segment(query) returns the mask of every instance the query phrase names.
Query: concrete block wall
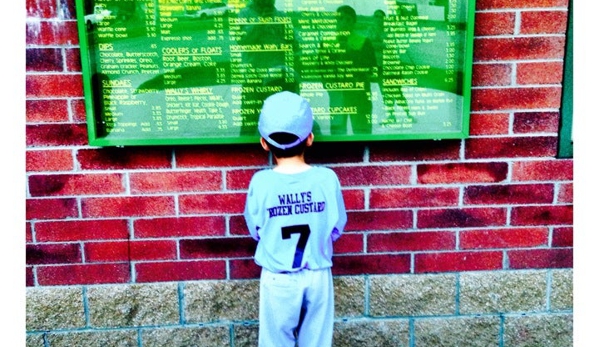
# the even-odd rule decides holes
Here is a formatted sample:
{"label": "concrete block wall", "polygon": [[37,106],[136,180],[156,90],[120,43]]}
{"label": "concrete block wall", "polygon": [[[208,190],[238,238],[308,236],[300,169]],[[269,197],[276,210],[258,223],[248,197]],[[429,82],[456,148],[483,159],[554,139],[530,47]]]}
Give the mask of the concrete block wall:
{"label": "concrete block wall", "polygon": [[[331,167],[340,177],[349,217],[346,234],[335,244],[334,272],[337,296],[335,346],[572,346],[573,192],[573,159],[557,158],[568,0],[477,0],[476,11],[470,138],[463,140],[425,141],[392,141],[365,143],[317,143],[306,156],[311,163]],[[254,172],[272,163],[258,145],[99,148],[88,145],[74,0],[26,0],[26,210],[25,233],[26,259],[26,337],[28,346],[255,346],[257,333],[257,280],[260,269],[251,261],[255,244],[248,235],[241,216],[248,182]]]}
{"label": "concrete block wall", "polygon": [[[465,273],[340,276],[335,277],[336,313],[334,347],[387,346],[571,346],[573,340],[572,269],[551,270],[534,270],[470,272]],[[230,280],[226,281],[196,281],[135,284],[47,287],[29,288],[27,298],[27,346],[127,346],[138,347],[161,346],[213,346],[234,347],[257,346],[259,281],[255,280]]]}

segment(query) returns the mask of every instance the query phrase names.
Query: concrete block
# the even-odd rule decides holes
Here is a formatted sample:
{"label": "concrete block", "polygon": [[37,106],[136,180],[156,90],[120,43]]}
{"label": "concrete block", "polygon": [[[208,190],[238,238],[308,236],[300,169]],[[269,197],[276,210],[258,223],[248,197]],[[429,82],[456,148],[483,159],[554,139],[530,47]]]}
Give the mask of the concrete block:
{"label": "concrete block", "polygon": [[344,276],[346,277],[335,277],[334,280],[335,302],[335,317],[361,317],[365,315],[365,301],[366,281],[364,277]]}
{"label": "concrete block", "polygon": [[175,324],[180,322],[179,311],[178,285],[174,283],[159,283],[155,284],[134,284],[89,287],[87,291],[89,309],[90,325],[94,327],[131,327]]}
{"label": "concrete block", "polygon": [[462,273],[459,278],[460,288],[460,314],[468,314],[542,311],[546,309],[547,271],[514,271],[512,272],[484,272]]}
{"label": "concrete block", "polygon": [[184,310],[185,318],[187,323],[202,323],[226,321],[245,321],[258,319],[259,303],[259,282],[256,280],[248,281],[240,280],[234,281],[209,281],[191,282],[185,283],[184,294]]}
{"label": "concrete block", "polygon": [[86,325],[84,312],[83,289],[80,287],[38,287],[38,288],[26,288],[26,331],[36,331],[60,329],[67,329],[82,328]]}
{"label": "concrete block", "polygon": [[369,314],[376,317],[397,316],[449,315],[456,313],[456,274],[442,274],[440,275],[388,275],[374,276],[370,278]]}
{"label": "concrete block", "polygon": [[504,325],[504,345],[512,347],[566,347],[573,346],[573,316],[570,314],[554,314],[550,315],[544,314],[538,315],[526,315],[506,317]]}

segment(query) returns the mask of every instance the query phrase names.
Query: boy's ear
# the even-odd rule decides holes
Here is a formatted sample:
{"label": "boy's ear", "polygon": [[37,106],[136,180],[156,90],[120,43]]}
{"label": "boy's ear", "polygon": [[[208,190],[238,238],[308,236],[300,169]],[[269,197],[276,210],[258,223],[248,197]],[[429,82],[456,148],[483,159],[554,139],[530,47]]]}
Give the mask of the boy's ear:
{"label": "boy's ear", "polygon": [[312,133],[311,132],[307,139],[306,143],[306,147],[307,145],[308,147],[312,145],[314,140],[314,134]]}
{"label": "boy's ear", "polygon": [[269,151],[269,148],[267,144],[265,139],[262,136],[260,139],[260,143],[262,147],[265,151]]}

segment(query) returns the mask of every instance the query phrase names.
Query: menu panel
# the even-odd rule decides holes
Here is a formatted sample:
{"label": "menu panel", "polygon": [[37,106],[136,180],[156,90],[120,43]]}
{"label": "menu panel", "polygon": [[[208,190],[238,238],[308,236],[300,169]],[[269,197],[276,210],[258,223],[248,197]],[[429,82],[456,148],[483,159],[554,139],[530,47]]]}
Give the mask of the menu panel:
{"label": "menu panel", "polygon": [[474,8],[474,0],[361,0],[231,0],[227,3],[210,0],[76,0],[90,144],[104,146],[179,144],[250,143],[258,139],[257,122],[263,100],[271,94],[284,90],[296,91],[310,101],[315,115],[314,133],[319,141],[370,141],[385,140],[463,138],[468,136]]}

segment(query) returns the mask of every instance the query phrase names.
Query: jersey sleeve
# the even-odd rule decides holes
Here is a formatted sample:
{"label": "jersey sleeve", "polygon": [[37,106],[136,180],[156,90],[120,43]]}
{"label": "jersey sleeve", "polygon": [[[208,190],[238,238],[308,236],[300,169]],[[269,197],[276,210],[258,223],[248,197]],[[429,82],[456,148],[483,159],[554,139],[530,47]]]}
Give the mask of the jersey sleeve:
{"label": "jersey sleeve", "polygon": [[335,190],[336,204],[338,211],[338,219],[332,231],[332,240],[335,241],[341,236],[344,230],[347,220],[347,215],[341,189],[340,182],[335,174],[335,179],[336,185]]}
{"label": "jersey sleeve", "polygon": [[260,238],[258,233],[261,227],[260,213],[259,212],[260,210],[256,194],[255,187],[255,183],[253,179],[250,183],[248,191],[246,198],[246,202],[244,212],[244,217],[250,234],[252,238],[258,241]]}

